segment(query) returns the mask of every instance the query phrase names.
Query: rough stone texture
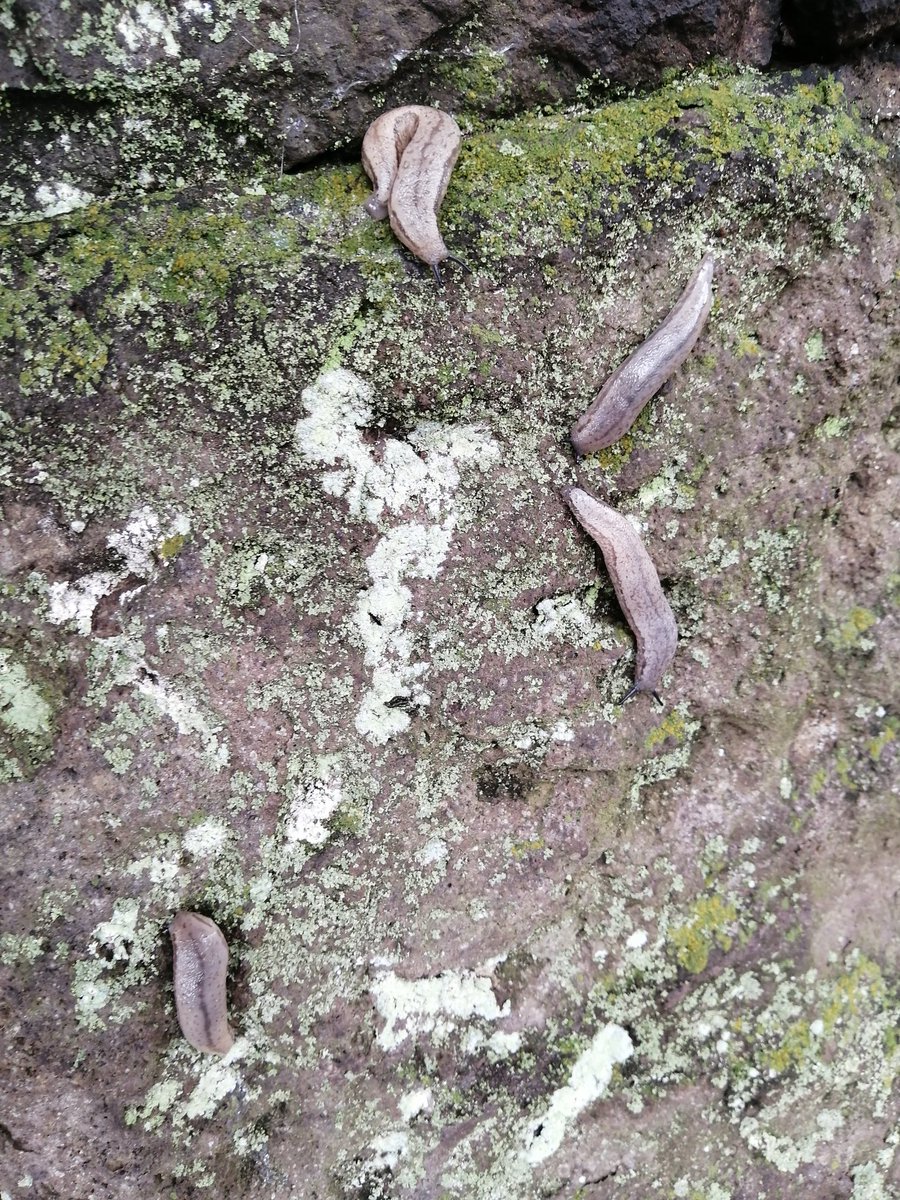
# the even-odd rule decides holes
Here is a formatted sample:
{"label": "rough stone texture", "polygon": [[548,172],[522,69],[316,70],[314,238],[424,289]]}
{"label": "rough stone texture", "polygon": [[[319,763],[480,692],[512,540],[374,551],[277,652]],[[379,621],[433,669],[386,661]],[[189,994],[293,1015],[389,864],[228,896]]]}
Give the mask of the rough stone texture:
{"label": "rough stone texture", "polygon": [[[436,105],[463,115],[509,113],[525,105],[572,100],[588,82],[654,83],[665,68],[689,66],[716,54],[762,66],[768,62],[778,27],[777,0],[672,0],[575,5],[539,0],[521,5],[499,0],[484,6],[469,0],[410,0],[398,5],[344,5],[274,0],[264,5],[240,2],[168,4],[106,0],[61,5],[40,0],[18,0],[7,11],[0,43],[0,82],[12,89],[1,111],[9,140],[32,136],[33,92],[41,95],[56,128],[43,121],[32,158],[38,169],[20,185],[36,185],[61,172],[74,186],[111,188],[129,168],[143,170],[140,148],[154,142],[144,129],[149,99],[167,98],[170,119],[191,126],[200,170],[204,148],[196,132],[198,119],[227,127],[236,142],[249,137],[270,162],[300,163],[361,140],[367,126],[386,106],[414,102]],[[106,164],[91,154],[92,143],[108,124],[116,129]],[[91,186],[77,179],[82,158]]]}
{"label": "rough stone texture", "polygon": [[[269,3],[193,0],[180,5],[106,0],[61,5],[40,0],[15,0],[0,17],[0,117],[0,199],[9,215],[62,212],[72,193],[104,198],[137,188],[172,186],[212,178],[226,181],[235,169],[265,171],[309,162],[328,153],[354,157],[368,124],[388,106],[418,102],[444,108],[471,125],[486,117],[511,114],[523,107],[604,98],[610,87],[655,85],[668,69],[689,67],[715,56],[764,67],[781,41],[799,58],[821,55],[897,32],[895,0],[787,7],[783,15],[778,0],[617,0],[613,3],[561,4],[556,0],[476,5],[473,0],[352,6],[278,0]],[[9,168],[22,146],[25,171]]]}
{"label": "rough stone texture", "polygon": [[[0,561],[5,581],[0,717],[4,742],[0,1193],[18,1197],[383,1197],[870,1198],[897,1195],[897,805],[898,149],[888,73],[875,69],[845,77],[861,112],[834,79],[698,71],[637,99],[487,124],[467,136],[441,219],[449,244],[477,269],[440,292],[359,209],[368,191],[358,165],[280,179],[277,170],[134,194],[1,231],[6,474]],[[565,433],[601,380],[665,313],[706,246],[720,261],[715,309],[695,353],[619,445],[581,465],[581,481],[640,522],[678,619],[682,638],[660,712],[646,696],[623,707],[634,651],[600,561],[558,495],[576,475]],[[213,915],[231,944],[230,1014],[240,1040],[225,1061],[192,1051],[175,1024],[166,922],[179,907]]]}

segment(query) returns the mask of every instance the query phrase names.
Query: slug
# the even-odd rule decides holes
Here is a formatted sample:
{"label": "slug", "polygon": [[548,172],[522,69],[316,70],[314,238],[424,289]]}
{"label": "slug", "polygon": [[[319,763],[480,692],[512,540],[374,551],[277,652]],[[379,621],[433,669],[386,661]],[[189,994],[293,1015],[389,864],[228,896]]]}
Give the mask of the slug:
{"label": "slug", "polygon": [[610,377],[585,412],[572,427],[570,436],[577,455],[585,455],[614,444],[630,427],[647,402],[684,361],[698,339],[712,305],[712,283],[715,261],[711,254],[706,254],[676,304],[663,322],[628,358]]}
{"label": "slug", "polygon": [[437,226],[437,213],[445,196],[450,176],[460,150],[461,135],[458,125],[449,114],[426,106],[408,105],[385,112],[370,125],[362,143],[362,164],[374,187],[373,194],[364,206],[371,217],[378,219],[388,216],[392,230],[401,242],[430,267],[438,284],[443,285],[439,264],[448,259],[456,262],[469,272],[469,267],[449,253]]}
{"label": "slug", "polygon": [[663,676],[673,661],[678,637],[675,618],[664,594],[653,562],[631,522],[588,492],[578,487],[564,489],[563,496],[578,521],[601,549],[620,605],[636,638],[637,652],[635,681],[625,700],[642,691],[649,691],[661,705],[662,701],[657,691]]}
{"label": "slug", "polygon": [[190,1044],[203,1052],[225,1054],[235,1042],[227,1019],[226,986],[228,947],[220,928],[210,918],[194,912],[179,911],[169,925],[174,955],[174,987],[177,1015],[183,1035]]}

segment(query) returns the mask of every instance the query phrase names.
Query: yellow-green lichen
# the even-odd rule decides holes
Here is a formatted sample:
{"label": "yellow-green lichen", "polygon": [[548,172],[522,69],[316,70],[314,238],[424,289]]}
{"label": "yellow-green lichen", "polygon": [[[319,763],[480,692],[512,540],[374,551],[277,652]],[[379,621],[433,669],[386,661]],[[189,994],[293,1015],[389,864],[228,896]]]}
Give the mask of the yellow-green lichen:
{"label": "yellow-green lichen", "polygon": [[816,429],[816,437],[822,440],[831,440],[837,438],[842,437],[850,426],[850,418],[833,415],[825,419]]}
{"label": "yellow-green lichen", "polygon": [[890,716],[885,721],[884,728],[876,735],[868,740],[867,746],[870,757],[877,762],[887,747],[891,745],[897,738],[900,727],[900,719]]}
{"label": "yellow-green lichen", "polygon": [[877,622],[877,616],[869,610],[860,606],[854,606],[840,624],[834,627],[829,633],[828,640],[833,649],[844,652],[861,651],[866,652],[874,648],[874,641],[865,635]]}
{"label": "yellow-green lichen", "polygon": [[699,899],[695,902],[690,920],[670,929],[668,936],[678,962],[690,974],[700,974],[708,964],[710,953],[716,947],[726,952],[730,949],[737,931],[738,913],[734,903],[714,894]]}
{"label": "yellow-green lichen", "polygon": [[687,733],[687,728],[684,715],[679,710],[671,710],[657,726],[646,735],[644,744],[647,749],[652,749],[663,744],[669,739],[679,742],[683,741]]}
{"label": "yellow-green lichen", "polygon": [[175,558],[182,550],[187,540],[187,534],[176,533],[164,539],[159,548],[159,557],[165,561]]}

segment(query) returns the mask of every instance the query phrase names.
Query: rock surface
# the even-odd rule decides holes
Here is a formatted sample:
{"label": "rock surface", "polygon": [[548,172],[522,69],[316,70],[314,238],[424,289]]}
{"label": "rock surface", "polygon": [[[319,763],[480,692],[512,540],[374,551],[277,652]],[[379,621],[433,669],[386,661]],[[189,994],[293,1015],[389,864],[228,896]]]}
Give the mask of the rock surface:
{"label": "rock surface", "polygon": [[[647,94],[576,110],[470,124],[441,220],[449,245],[476,268],[439,291],[359,209],[368,191],[360,167],[333,165],[298,177],[222,165],[165,193],[131,182],[114,205],[91,202],[1,232],[7,485],[0,553],[6,598],[0,724],[4,739],[2,983],[4,1092],[0,1188],[38,1197],[461,1197],[885,1197],[897,1191],[897,597],[898,147],[887,73],[772,77],[722,69],[688,73]],[[634,653],[601,561],[558,497],[576,475],[566,431],[608,373],[663,317],[706,247],[717,254],[716,306],[694,354],[621,443],[580,465],[580,480],[639,522],[679,622],[681,644],[660,711],[644,696],[623,707]],[[210,914],[230,938],[230,1018],[239,1040],[224,1060],[191,1050],[175,1024],[167,922],[182,907]]]}
{"label": "rock surface", "polygon": [[[510,114],[523,106],[581,99],[592,82],[646,85],[658,81],[664,69],[700,63],[714,55],[765,66],[781,31],[778,0],[662,0],[576,5],[540,0],[516,6],[500,0],[482,6],[466,0],[391,5],[333,6],[317,0],[271,0],[265,5],[193,0],[178,6],[142,0],[88,0],[59,6],[42,0],[17,0],[4,18],[0,52],[0,86],[10,89],[0,102],[4,137],[14,146],[23,138],[31,142],[31,173],[6,183],[29,190],[59,183],[104,195],[129,172],[154,174],[165,185],[166,158],[158,153],[158,107],[165,107],[164,127],[170,128],[169,158],[177,145],[196,154],[196,165],[178,164],[187,178],[201,170],[210,145],[209,125],[230,132],[229,169],[244,158],[247,139],[271,163],[297,164],[360,142],[370,120],[392,104],[418,102],[481,115]],[[896,24],[895,5],[886,2],[817,12],[797,6],[791,26],[795,41],[802,47],[806,28],[839,45],[887,31]],[[32,119],[35,103],[44,110],[39,126]]]}

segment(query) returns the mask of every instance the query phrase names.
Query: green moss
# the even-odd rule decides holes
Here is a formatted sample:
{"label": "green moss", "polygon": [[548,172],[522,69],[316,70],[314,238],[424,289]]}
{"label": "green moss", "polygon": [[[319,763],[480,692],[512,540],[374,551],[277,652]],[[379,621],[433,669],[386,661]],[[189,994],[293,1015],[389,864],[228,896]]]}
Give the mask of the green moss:
{"label": "green moss", "polygon": [[[869,158],[883,152],[861,129],[839,86],[828,78],[815,85],[801,84],[775,93],[763,78],[750,71],[724,76],[714,71],[696,71],[649,94],[611,103],[600,109],[514,118],[477,130],[465,140],[445,211],[451,226],[481,221],[480,246],[486,254],[514,254],[549,245],[582,245],[607,231],[610,216],[628,209],[652,224],[655,203],[648,185],[660,185],[669,207],[681,192],[689,192],[699,176],[738,152],[750,151],[766,162],[786,200],[795,184],[806,176],[843,172],[842,158],[849,150]],[[703,116],[685,126],[680,121],[687,110],[698,110]]]}
{"label": "green moss", "polygon": [[477,112],[487,109],[495,111],[507,92],[504,81],[507,65],[504,55],[494,50],[487,44],[474,42],[456,58],[445,58],[438,62],[435,73],[439,79],[456,93],[463,108],[468,111]]}
{"label": "green moss", "polygon": [[[245,313],[248,324],[265,320],[261,291],[274,290],[304,271],[305,248],[312,244],[366,279],[366,310],[337,308],[324,326],[315,312],[304,336],[327,342],[335,361],[370,333],[373,313],[384,309],[404,268],[387,222],[371,222],[360,210],[370,187],[360,166],[339,166],[200,197],[191,205],[174,205],[164,192],[123,213],[95,203],[54,220],[33,222],[21,236],[0,235],[0,339],[26,348],[18,363],[18,382],[25,395],[92,394],[109,371],[109,349],[124,325],[133,328],[136,347],[150,353],[211,336],[223,307],[250,293],[258,311]],[[605,237],[619,213],[635,213],[652,225],[656,209],[671,211],[696,183],[737,151],[750,151],[766,162],[793,211],[819,203],[822,176],[832,177],[848,217],[864,199],[862,179],[852,175],[853,158],[871,158],[878,150],[861,130],[840,89],[829,80],[777,90],[754,72],[727,74],[716,67],[678,78],[646,96],[621,99],[600,108],[524,116],[471,130],[466,139],[441,218],[452,244],[466,239],[483,261],[586,244]],[[490,359],[453,353],[447,359],[444,385],[450,390],[473,370],[490,379]],[[473,70],[500,70],[502,58],[486,50],[469,60]],[[627,439],[600,457],[600,465],[614,470],[630,448]],[[703,114],[683,129],[685,112]],[[72,306],[58,304],[59,295],[79,298]]]}
{"label": "green moss", "polygon": [[868,741],[867,746],[870,757],[877,762],[886,748],[895,741],[900,730],[900,719],[893,717],[888,717],[883,730]]}

